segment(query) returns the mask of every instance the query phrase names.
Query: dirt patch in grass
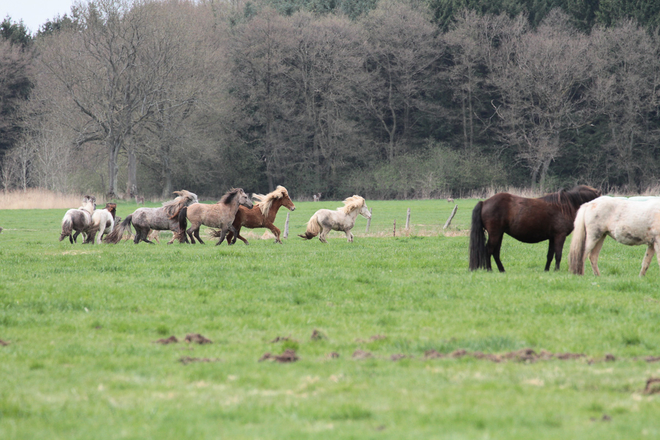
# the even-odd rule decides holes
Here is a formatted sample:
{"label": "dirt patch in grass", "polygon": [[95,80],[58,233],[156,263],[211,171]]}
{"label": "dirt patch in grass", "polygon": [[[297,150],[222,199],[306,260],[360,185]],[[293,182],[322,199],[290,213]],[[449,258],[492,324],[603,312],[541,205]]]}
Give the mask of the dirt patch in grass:
{"label": "dirt patch in grass", "polygon": [[168,338],[162,338],[152,342],[154,343],[166,345],[179,342],[178,338],[175,338],[177,337],[173,335]]}
{"label": "dirt patch in grass", "polygon": [[410,357],[403,354],[394,354],[390,356],[390,360],[393,361],[398,361],[402,359],[404,359]]}
{"label": "dirt patch in grass", "polygon": [[358,360],[370,358],[372,357],[372,353],[363,350],[357,349],[359,350],[355,350],[352,356],[353,359]]}
{"label": "dirt patch in grass", "polygon": [[[463,349],[458,349],[450,353],[442,353],[435,350],[426,350],[424,358],[427,359],[452,358],[457,359],[469,356],[479,359],[487,360],[498,363],[504,361],[527,362],[535,362],[543,360],[559,359],[564,360],[577,359],[587,357],[583,354],[579,353],[562,353],[556,354],[543,350],[537,353],[536,351],[530,348],[526,348],[518,350],[499,354],[489,354],[478,351],[474,352],[469,352]],[[615,360],[614,355],[606,355],[604,361],[611,361]]]}
{"label": "dirt patch in grass", "polygon": [[185,338],[185,342],[190,343],[207,344],[211,344],[212,342],[211,340],[205,337],[200,334],[188,334]]}
{"label": "dirt patch in grass", "polygon": [[9,341],[5,341],[0,339],[0,346],[6,346],[10,345],[10,342]]}
{"label": "dirt patch in grass", "polygon": [[296,354],[295,350],[291,349],[287,349],[280,355],[274,355],[268,352],[261,356],[259,363],[266,360],[270,360],[275,361],[281,363],[288,363],[295,362],[299,360],[299,358]]}
{"label": "dirt patch in grass", "polygon": [[179,362],[180,362],[184,365],[186,365],[192,363],[206,363],[217,362],[221,362],[221,359],[200,358],[196,358],[184,356],[186,357],[180,357]]}
{"label": "dirt patch in grass", "polygon": [[660,378],[654,378],[652,377],[647,380],[645,389],[644,390],[644,394],[656,394],[660,393]]}
{"label": "dirt patch in grass", "polygon": [[289,340],[293,341],[294,340],[290,337],[292,336],[285,337],[277,336],[277,337],[270,341],[270,343],[275,343],[285,341],[289,341]]}
{"label": "dirt patch in grass", "polygon": [[314,329],[310,338],[311,340],[316,341],[324,339],[326,339],[326,336],[318,330],[316,329]]}
{"label": "dirt patch in grass", "polygon": [[340,357],[339,353],[335,352],[332,352],[325,356],[328,358],[332,359],[336,359]]}

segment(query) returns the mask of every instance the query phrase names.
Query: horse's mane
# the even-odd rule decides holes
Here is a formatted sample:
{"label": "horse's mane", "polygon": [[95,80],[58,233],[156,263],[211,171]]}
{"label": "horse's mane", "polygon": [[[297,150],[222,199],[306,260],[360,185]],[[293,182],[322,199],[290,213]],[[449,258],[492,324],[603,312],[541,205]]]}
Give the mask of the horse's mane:
{"label": "horse's mane", "polygon": [[337,209],[342,211],[346,214],[348,214],[355,210],[360,209],[365,205],[365,199],[358,195],[354,195],[346,199],[343,202],[345,206]]}
{"label": "horse's mane", "polygon": [[168,202],[164,202],[162,208],[166,214],[169,218],[173,218],[178,215],[181,209],[190,201],[194,200],[197,196],[195,194],[185,190],[179,191],[174,191],[175,194],[180,194],[176,198]]}
{"label": "horse's mane", "polygon": [[216,203],[219,204],[223,204],[228,205],[232,203],[234,199],[239,193],[243,191],[241,188],[232,188]]}
{"label": "horse's mane", "polygon": [[561,190],[557,192],[549,194],[539,198],[540,199],[557,206],[561,208],[562,212],[570,212],[572,215],[584,203],[588,202],[601,195],[600,191],[592,187],[584,185],[579,185],[570,190]]}
{"label": "horse's mane", "polygon": [[275,190],[266,195],[257,194],[253,194],[253,198],[257,200],[255,204],[261,211],[263,216],[267,217],[270,209],[274,201],[283,197],[288,196],[288,192],[284,186],[278,185]]}

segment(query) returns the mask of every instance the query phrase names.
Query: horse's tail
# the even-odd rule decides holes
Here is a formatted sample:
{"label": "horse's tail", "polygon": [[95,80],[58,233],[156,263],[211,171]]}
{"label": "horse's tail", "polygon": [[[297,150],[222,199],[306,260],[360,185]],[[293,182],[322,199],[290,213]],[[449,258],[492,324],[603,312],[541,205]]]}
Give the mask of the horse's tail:
{"label": "horse's tail", "polygon": [[63,219],[62,222],[62,232],[59,241],[62,241],[65,237],[70,236],[71,236],[73,229],[73,223],[70,215],[66,214]]}
{"label": "horse's tail", "polygon": [[586,209],[580,208],[577,213],[574,223],[574,228],[571,241],[569,257],[569,271],[574,274],[580,275],[584,274],[586,238],[586,228],[585,215]]}
{"label": "horse's tail", "polygon": [[184,206],[179,210],[178,215],[178,219],[179,231],[174,234],[174,239],[178,239],[179,243],[189,243],[188,238],[186,234],[187,224],[187,206]]}
{"label": "horse's tail", "polygon": [[487,257],[485,231],[481,216],[483,201],[479,201],[473,210],[470,237],[469,249],[470,253],[469,258],[469,270],[486,269],[487,264],[488,255]]}
{"label": "horse's tail", "polygon": [[128,215],[120,224],[115,226],[112,232],[106,236],[103,240],[105,243],[109,243],[116,244],[120,242],[122,238],[125,231],[128,230],[131,234],[132,215]]}
{"label": "horse's tail", "polygon": [[318,221],[316,212],[310,219],[307,224],[307,226],[305,234],[300,234],[298,236],[308,240],[313,238],[319,234],[321,230],[321,227]]}

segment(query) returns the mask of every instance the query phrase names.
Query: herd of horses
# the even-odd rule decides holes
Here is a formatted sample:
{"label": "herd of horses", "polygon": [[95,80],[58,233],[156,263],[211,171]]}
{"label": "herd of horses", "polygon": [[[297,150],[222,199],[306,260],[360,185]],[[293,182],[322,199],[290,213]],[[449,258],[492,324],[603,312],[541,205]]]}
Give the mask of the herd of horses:
{"label": "herd of horses", "polygon": [[[158,208],[139,208],[122,220],[115,216],[117,204],[109,203],[102,209],[96,209],[96,201],[94,196],[85,196],[79,209],[69,209],[63,217],[60,241],[67,237],[74,243],[81,232],[85,238],[84,243],[119,243],[127,232],[131,233],[131,225],[135,230],[134,243],[138,244],[142,241],[153,244],[149,238],[152,231],[170,230],[174,235],[168,244],[177,241],[184,243],[204,243],[199,234],[202,224],[213,229],[210,236],[219,238],[215,245],[219,245],[226,239],[231,246],[240,238],[246,245],[250,243],[240,233],[242,227],[253,228],[267,228],[274,234],[276,243],[282,243],[280,229],[275,226],[274,221],[278,211],[283,206],[294,212],[295,207],[285,187],[279,186],[267,195],[253,194],[254,201],[240,188],[231,188],[216,204],[200,204],[196,194],[186,190],[176,191],[177,197]],[[371,215],[363,197],[355,195],[344,200],[344,206],[336,210],[320,209],[309,220],[305,234],[299,236],[308,240],[318,235],[322,242],[327,243],[325,238],[330,230],[344,231],[348,241],[353,242],[352,230],[358,213],[370,219]],[[94,242],[97,233],[103,231]],[[188,220],[192,224],[188,229]]]}
{"label": "herd of horses", "polygon": [[[553,258],[559,271],[564,243],[568,235],[574,232],[569,254],[569,272],[580,275],[584,273],[585,262],[588,257],[594,274],[601,275],[597,263],[604,240],[608,235],[625,245],[648,245],[639,276],[644,276],[655,254],[660,266],[660,198],[652,197],[621,198],[602,196],[599,190],[583,184],[567,191],[563,190],[537,198],[527,198],[505,193],[499,193],[483,201],[478,202],[473,210],[469,244],[469,270],[492,270],[491,259],[494,259],[499,271],[505,272],[500,256],[504,233],[524,243],[537,243],[548,240],[548,250],[545,270],[549,271]],[[131,227],[135,228],[134,244],[143,241],[154,244],[149,238],[151,231],[170,230],[174,234],[171,243],[177,240],[182,243],[204,243],[199,234],[202,224],[213,229],[210,236],[218,238],[217,246],[226,239],[231,246],[238,238],[248,245],[247,239],[240,235],[241,228],[267,228],[274,234],[276,243],[281,243],[281,231],[273,224],[278,211],[283,206],[294,212],[295,207],[285,187],[279,186],[267,195],[253,194],[252,199],[240,188],[232,188],[215,204],[200,204],[196,194],[185,190],[175,191],[177,197],[158,208],[140,207],[122,221],[115,216],[116,204],[108,203],[104,209],[96,209],[95,197],[85,196],[81,207],[67,211],[62,221],[61,241],[68,236],[72,244],[81,232],[85,237],[84,243],[119,243]],[[308,240],[318,236],[321,242],[326,243],[327,234],[332,230],[345,232],[348,243],[353,241],[352,229],[358,214],[371,219],[370,212],[363,197],[355,195],[344,200],[344,206],[335,210],[321,209],[315,212],[308,222],[305,233],[298,236]]]}

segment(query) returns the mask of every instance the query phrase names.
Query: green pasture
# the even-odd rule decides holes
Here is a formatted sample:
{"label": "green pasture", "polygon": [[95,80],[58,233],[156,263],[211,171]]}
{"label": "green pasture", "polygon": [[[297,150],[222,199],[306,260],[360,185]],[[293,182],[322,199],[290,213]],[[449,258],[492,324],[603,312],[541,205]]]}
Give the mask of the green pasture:
{"label": "green pasture", "polygon": [[[571,276],[567,271],[568,242],[560,272],[544,273],[547,244],[525,245],[506,236],[502,251],[506,274],[467,271],[468,228],[474,200],[462,200],[449,230],[441,230],[454,205],[443,201],[367,201],[373,212],[370,234],[365,235],[366,219],[358,216],[354,243],[348,244],[342,234],[332,232],[327,245],[297,237],[316,208],[337,208],[341,202],[297,202],[291,220],[289,237],[281,246],[252,234],[249,245],[165,245],[164,234],[160,244],[76,245],[58,241],[63,210],[0,210],[0,339],[10,344],[0,347],[0,439],[495,439],[651,439],[660,437],[660,393],[645,392],[647,379],[660,376],[660,362],[646,362],[646,356],[660,356],[660,270],[654,261],[645,279],[637,277],[645,248],[621,246],[608,238],[600,257],[601,278]],[[426,359],[428,349],[447,354],[459,349],[487,354],[503,354],[525,348],[585,355],[578,359],[494,362],[472,356]],[[266,352],[280,355],[287,349],[295,350],[298,362],[258,361]],[[199,333],[214,342],[202,345],[182,341],[190,333]],[[118,213],[123,218],[135,209],[134,203],[119,204]],[[174,334],[181,342],[168,345],[153,343]],[[287,211],[280,210],[276,224],[283,230]],[[411,229],[404,232],[407,208],[411,209]],[[357,349],[372,354],[365,359],[352,358]],[[186,358],[211,361],[185,363]],[[323,336],[312,340],[314,329]]]}

